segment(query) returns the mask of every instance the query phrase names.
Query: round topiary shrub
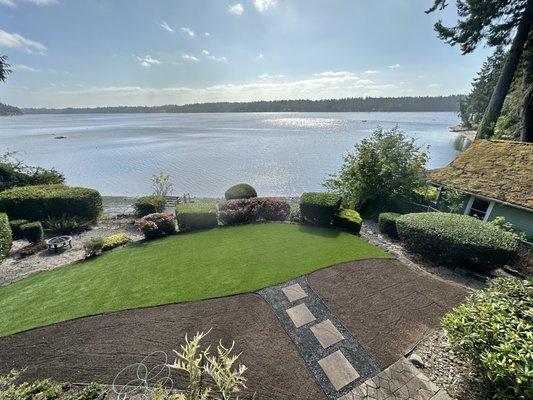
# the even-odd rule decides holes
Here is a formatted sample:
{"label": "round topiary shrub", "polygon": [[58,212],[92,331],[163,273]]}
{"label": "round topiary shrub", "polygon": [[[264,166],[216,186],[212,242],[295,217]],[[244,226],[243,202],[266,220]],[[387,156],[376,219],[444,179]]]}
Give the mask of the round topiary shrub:
{"label": "round topiary shrub", "polygon": [[15,220],[9,221],[10,228],[11,228],[13,240],[17,240],[22,239],[24,238],[21,229],[20,230],[21,225],[27,224],[30,221],[23,219],[17,219],[19,220]]}
{"label": "round topiary shrub", "polygon": [[398,233],[396,225],[397,220],[402,214],[390,212],[385,212],[378,215],[378,227],[379,231],[390,236],[391,237],[396,238],[398,237]]}
{"label": "round topiary shrub", "polygon": [[0,213],[0,262],[4,261],[3,260],[8,254],[12,244],[12,238],[11,229],[9,223],[8,218],[6,214]]}
{"label": "round topiary shrub", "polygon": [[22,224],[20,228],[22,232],[23,237],[31,243],[36,243],[42,241],[44,234],[42,224],[39,222],[32,222],[23,225]]}
{"label": "round topiary shrub", "polygon": [[141,218],[147,215],[155,213],[162,213],[165,209],[166,203],[166,199],[162,196],[154,195],[149,196],[144,196],[139,198],[134,205],[135,212],[137,216]]}
{"label": "round topiary shrub", "polygon": [[243,199],[247,199],[257,197],[257,193],[255,189],[249,184],[242,183],[233,186],[228,189],[225,193],[225,200]]}
{"label": "round topiary shrub", "polygon": [[518,248],[518,243],[514,236],[490,224],[473,217],[458,214],[442,213],[415,213],[401,216],[397,219],[396,224],[399,235],[409,249],[441,263],[459,266],[463,265],[490,268],[506,264],[516,255]]}

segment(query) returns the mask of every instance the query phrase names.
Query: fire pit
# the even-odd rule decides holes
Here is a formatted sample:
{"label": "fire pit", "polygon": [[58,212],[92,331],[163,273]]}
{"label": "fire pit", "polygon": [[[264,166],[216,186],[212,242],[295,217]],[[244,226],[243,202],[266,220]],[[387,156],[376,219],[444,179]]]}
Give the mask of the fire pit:
{"label": "fire pit", "polygon": [[48,251],[52,251],[53,248],[54,253],[58,253],[60,248],[64,248],[68,246],[72,249],[72,243],[71,245],[72,237],[68,236],[64,235],[66,236],[60,236],[51,238],[45,241],[48,246]]}

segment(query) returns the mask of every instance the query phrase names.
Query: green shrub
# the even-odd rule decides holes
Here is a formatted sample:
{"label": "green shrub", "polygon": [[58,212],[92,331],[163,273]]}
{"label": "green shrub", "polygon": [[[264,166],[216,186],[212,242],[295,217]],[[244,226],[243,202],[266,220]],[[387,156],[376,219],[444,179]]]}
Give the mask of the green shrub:
{"label": "green shrub", "polygon": [[302,218],[306,221],[311,223],[329,225],[333,220],[340,208],[342,200],[341,196],[333,193],[323,193],[309,192],[302,195],[300,199],[300,210]]}
{"label": "green shrub", "polygon": [[19,220],[15,220],[9,221],[9,223],[12,233],[13,240],[16,240],[23,239],[23,235],[20,226],[28,223],[30,221],[23,219],[17,219]]}
{"label": "green shrub", "polygon": [[7,215],[0,212],[0,264],[8,254],[11,247],[12,241],[12,234]]}
{"label": "green shrub", "polygon": [[398,213],[389,212],[379,213],[378,222],[378,227],[379,231],[390,236],[390,237],[397,238],[398,234],[396,223],[397,219],[402,215]]}
{"label": "green shrub", "polygon": [[31,243],[36,243],[42,240],[44,235],[42,224],[39,222],[30,222],[32,223],[27,223],[20,226],[21,232],[22,230],[23,237]]}
{"label": "green shrub", "polygon": [[124,232],[120,232],[115,234],[105,237],[102,242],[102,247],[100,248],[104,251],[107,251],[126,244],[132,242],[132,238]]}
{"label": "green shrub", "polygon": [[207,229],[215,227],[218,225],[217,216],[217,208],[215,204],[211,203],[205,204],[179,204],[176,208],[176,217],[180,231]]}
{"label": "green shrub", "polygon": [[257,197],[257,193],[255,189],[249,184],[242,183],[233,186],[228,189],[225,193],[225,200],[242,199],[247,199]]}
{"label": "green shrub", "polygon": [[94,237],[89,239],[84,242],[85,258],[90,258],[95,256],[101,253],[103,249],[104,243],[104,238],[100,237]]}
{"label": "green shrub", "polygon": [[155,214],[150,214],[140,219],[135,222],[135,227],[141,232],[142,232],[146,239],[150,240],[169,235],[176,234],[176,229],[175,220],[173,214],[169,213],[153,213]]}
{"label": "green shrub", "polygon": [[145,196],[138,199],[134,205],[135,212],[138,217],[143,217],[150,214],[157,213],[162,213],[165,209],[166,203],[166,199],[162,196],[154,195],[149,196]]}
{"label": "green shrub", "polygon": [[289,221],[297,223],[301,222],[302,219],[299,205],[297,205],[292,207],[289,216]]}
{"label": "green shrub", "polygon": [[340,227],[346,229],[350,232],[355,234],[359,234],[361,227],[363,221],[360,215],[357,211],[349,209],[341,209],[338,213],[335,218],[335,224]]}
{"label": "green shrub", "polygon": [[78,233],[89,229],[92,224],[88,221],[79,217],[70,217],[65,215],[60,218],[53,219],[49,218],[43,221],[42,223],[45,230],[51,233],[59,235],[64,234]]}
{"label": "green shrub", "polygon": [[0,212],[6,212],[11,219],[26,219],[32,221],[44,221],[48,219],[58,219],[64,217],[77,217],[93,223],[97,220],[102,210],[102,199],[98,191],[90,189],[60,185],[42,185],[40,186],[34,186],[16,187],[0,193]]}
{"label": "green shrub", "polygon": [[230,200],[220,205],[220,209],[219,218],[223,225],[232,225],[236,224],[260,221],[283,221],[288,218],[290,211],[290,205],[285,201],[273,198],[250,198],[252,199]]}
{"label": "green shrub", "polygon": [[60,173],[53,169],[49,170],[39,167],[26,166],[23,162],[14,158],[15,153],[8,152],[0,155],[0,191],[20,186],[40,185],[63,184],[65,180],[64,176]]}
{"label": "green shrub", "polygon": [[409,249],[419,253],[444,264],[459,265],[463,264],[486,268],[502,265],[508,262],[517,254],[518,244],[514,236],[476,218],[464,215],[444,213],[417,213],[404,215],[398,218],[396,224],[399,235]]}
{"label": "green shrub", "polygon": [[449,342],[457,353],[472,363],[486,380],[494,398],[505,399],[533,399],[533,374],[531,368],[533,364],[533,324],[532,320],[533,300],[533,281],[527,280],[498,278],[490,281],[486,289],[473,292],[466,302],[444,316],[443,323]]}

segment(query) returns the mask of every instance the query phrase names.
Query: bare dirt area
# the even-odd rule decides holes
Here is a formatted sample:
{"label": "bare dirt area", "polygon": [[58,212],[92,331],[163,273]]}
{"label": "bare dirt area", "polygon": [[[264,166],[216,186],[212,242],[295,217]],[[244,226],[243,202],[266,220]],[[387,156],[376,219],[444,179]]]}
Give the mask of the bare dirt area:
{"label": "bare dirt area", "polygon": [[440,321],[445,312],[456,306],[464,300],[468,292],[466,287],[409,267],[396,260],[367,260],[347,263],[315,272],[309,276],[309,284],[324,300],[329,308],[362,345],[373,355],[382,368],[386,368],[412,349],[424,338],[440,326]]}
{"label": "bare dirt area", "polygon": [[57,254],[50,252],[46,249],[30,256],[22,258],[18,255],[17,251],[30,243],[24,240],[19,240],[14,242],[9,257],[4,260],[0,269],[0,286],[4,286],[8,284],[21,279],[39,271],[49,270],[64,267],[76,261],[84,259],[85,252],[82,244],[87,240],[93,237],[102,237],[114,234],[120,232],[125,232],[135,241],[142,239],[142,236],[136,230],[133,224],[134,220],[126,217],[116,218],[104,219],[99,222],[97,226],[90,230],[77,234],[72,234],[72,248],[67,248],[61,251]]}
{"label": "bare dirt area", "polygon": [[219,338],[227,345],[235,340],[235,352],[242,352],[240,361],[250,369],[246,374],[248,381],[246,394],[256,393],[255,399],[326,399],[325,395],[269,307],[257,294],[247,294],[224,298],[125,311],[73,320],[5,337],[0,338],[0,373],[5,373],[13,368],[20,369],[27,368],[23,375],[24,380],[51,377],[59,381],[82,382],[95,381],[109,385],[124,366],[141,361],[143,357],[155,351],[165,351],[173,362],[173,349],[178,349],[186,333],[190,336],[198,332],[212,330],[204,342],[216,348]]}

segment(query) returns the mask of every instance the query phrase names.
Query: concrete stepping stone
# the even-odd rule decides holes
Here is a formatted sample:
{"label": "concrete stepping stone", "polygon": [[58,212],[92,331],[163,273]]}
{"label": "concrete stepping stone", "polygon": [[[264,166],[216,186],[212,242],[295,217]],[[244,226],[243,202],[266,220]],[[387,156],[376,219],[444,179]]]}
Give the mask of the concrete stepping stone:
{"label": "concrete stepping stone", "polygon": [[318,363],[321,367],[333,386],[337,391],[341,389],[345,386],[359,378],[359,375],[355,369],[340,350],[338,350],[333,353],[319,360]]}
{"label": "concrete stepping stone", "polygon": [[298,283],[282,288],[283,293],[284,293],[287,298],[291,303],[301,299],[307,297],[307,294],[303,289]]}
{"label": "concrete stepping stone", "polygon": [[344,339],[343,335],[341,334],[329,319],[310,327],[311,331],[322,346],[325,349],[339,342]]}
{"label": "concrete stepping stone", "polygon": [[297,328],[307,324],[316,320],[315,316],[311,312],[305,304],[301,304],[288,309],[286,311],[292,321]]}

